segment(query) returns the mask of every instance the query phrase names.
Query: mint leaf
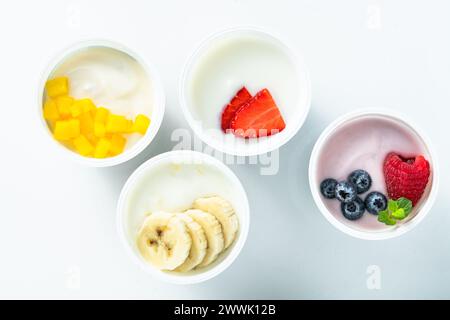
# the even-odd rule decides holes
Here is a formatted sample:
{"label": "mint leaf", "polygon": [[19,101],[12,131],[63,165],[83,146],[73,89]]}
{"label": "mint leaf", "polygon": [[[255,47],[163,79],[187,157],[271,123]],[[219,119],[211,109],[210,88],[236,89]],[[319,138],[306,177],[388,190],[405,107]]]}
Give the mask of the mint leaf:
{"label": "mint leaf", "polygon": [[403,220],[406,216],[405,210],[402,208],[401,208],[396,211],[392,213],[392,217],[398,220]]}
{"label": "mint leaf", "polygon": [[398,207],[397,201],[393,200],[390,199],[388,202],[388,209],[390,212],[394,212],[397,211]]}
{"label": "mint leaf", "polygon": [[388,220],[384,223],[387,225],[394,225],[396,224],[396,220],[394,219],[388,218]]}
{"label": "mint leaf", "polygon": [[397,200],[398,206],[400,208],[404,209],[406,216],[412,211],[413,205],[412,207],[412,203],[409,199],[402,197]]}
{"label": "mint leaf", "polygon": [[389,199],[388,206],[386,210],[379,212],[378,221],[386,224],[387,225],[395,225],[398,220],[402,220],[406,218],[412,210],[412,202],[408,199],[403,197],[396,200]]}
{"label": "mint leaf", "polygon": [[389,212],[386,210],[382,211],[380,211],[378,217],[378,221],[381,222],[385,223],[386,222],[389,215]]}
{"label": "mint leaf", "polygon": [[386,224],[387,225],[395,225],[396,223],[396,221],[395,220],[390,218],[390,215],[388,210],[384,210],[384,211],[379,212],[378,219],[378,221]]}

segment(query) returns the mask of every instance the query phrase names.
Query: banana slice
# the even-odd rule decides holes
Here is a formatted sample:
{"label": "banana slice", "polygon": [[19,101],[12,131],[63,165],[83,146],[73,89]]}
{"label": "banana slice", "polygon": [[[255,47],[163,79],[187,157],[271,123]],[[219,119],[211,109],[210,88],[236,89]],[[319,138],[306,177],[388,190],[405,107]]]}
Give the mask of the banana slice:
{"label": "banana slice", "polygon": [[221,224],[224,237],[224,249],[228,248],[233,242],[239,227],[238,219],[233,208],[230,203],[222,198],[217,196],[212,196],[214,197],[200,198],[194,201],[193,207],[200,210],[205,211],[214,215]]}
{"label": "banana slice", "polygon": [[192,241],[187,229],[186,224],[174,214],[162,212],[158,212],[150,215],[145,221],[138,234],[137,243],[138,248],[143,257],[158,269],[163,270],[173,270],[183,264],[189,255]]}
{"label": "banana slice", "polygon": [[189,255],[184,263],[177,268],[176,271],[185,272],[189,271],[193,269],[203,261],[206,254],[208,245],[205,233],[202,227],[188,215],[184,213],[176,214],[186,225],[190,236],[192,240],[192,245],[190,250]]}
{"label": "banana slice", "polygon": [[222,251],[224,247],[224,240],[221,226],[219,222],[212,214],[199,210],[187,210],[186,213],[187,214],[202,227],[205,233],[208,244],[206,254],[202,262],[197,266],[204,267],[208,265],[213,262]]}

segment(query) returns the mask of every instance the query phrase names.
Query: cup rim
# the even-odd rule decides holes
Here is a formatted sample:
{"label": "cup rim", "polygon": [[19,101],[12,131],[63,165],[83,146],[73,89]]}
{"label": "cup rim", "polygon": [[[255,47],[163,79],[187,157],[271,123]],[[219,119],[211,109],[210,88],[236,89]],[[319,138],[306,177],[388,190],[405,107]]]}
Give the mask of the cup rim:
{"label": "cup rim", "polygon": [[[185,62],[179,80],[179,88],[178,93],[180,105],[184,116],[190,127],[199,138],[205,143],[211,147],[221,152],[235,156],[255,156],[267,153],[278,149],[291,140],[303,126],[309,114],[311,107],[311,84],[309,71],[306,65],[304,57],[292,46],[290,41],[280,35],[261,27],[248,25],[246,26],[238,26],[220,30],[213,33],[200,40],[188,57]],[[301,101],[297,102],[304,110],[302,115],[295,124],[284,130],[290,130],[283,138],[275,143],[265,145],[265,148],[257,147],[251,149],[247,148],[241,150],[221,144],[218,144],[212,137],[207,134],[198,126],[189,109],[189,105],[186,90],[189,74],[199,55],[215,40],[230,34],[241,32],[249,32],[259,34],[272,39],[279,43],[289,55],[296,69],[303,73],[304,83],[304,88],[300,82],[299,87],[305,96],[303,104]]]}
{"label": "cup rim", "polygon": [[[127,46],[115,41],[106,39],[88,39],[75,42],[62,50],[51,59],[41,76],[38,84],[37,99],[37,115],[41,124],[42,132],[53,141],[54,149],[64,157],[83,165],[90,167],[109,167],[121,164],[132,159],[142,152],[153,140],[156,136],[161,126],[164,117],[166,100],[163,85],[158,71],[155,66]],[[122,52],[126,54],[138,62],[144,69],[151,81],[153,88],[155,99],[151,126],[154,130],[149,130],[134,146],[119,155],[112,157],[99,159],[82,156],[69,149],[54,139],[43,116],[43,97],[45,84],[51,74],[55,69],[65,58],[78,51],[90,47],[104,47],[113,49]]]}
{"label": "cup rim", "polygon": [[[346,234],[359,239],[368,240],[384,240],[394,238],[404,234],[417,226],[428,214],[436,200],[439,186],[439,168],[437,155],[428,137],[420,127],[414,122],[397,112],[389,109],[379,108],[372,108],[368,109],[362,109],[347,113],[339,117],[328,125],[318,138],[313,148],[309,163],[309,183],[311,192],[315,203],[321,213],[331,225]],[[387,117],[395,121],[398,121],[405,125],[418,135],[423,142],[429,154],[433,170],[433,177],[429,195],[422,207],[415,217],[399,227],[379,232],[371,232],[359,230],[350,227],[341,222],[329,212],[322,200],[315,174],[317,170],[317,160],[320,152],[326,140],[335,129],[347,122],[363,116],[378,116]]]}
{"label": "cup rim", "polygon": [[[163,153],[151,158],[138,167],[128,178],[121,191],[117,205],[116,225],[120,240],[124,247],[128,255],[141,269],[150,274],[153,278],[169,283],[180,285],[185,285],[194,284],[206,281],[215,277],[224,271],[234,262],[241,252],[246,242],[248,235],[250,223],[250,209],[247,194],[241,182],[231,169],[222,162],[211,156],[200,152],[188,150],[176,150]],[[144,172],[163,162],[187,157],[204,162],[214,166],[229,178],[242,196],[244,209],[241,213],[239,238],[235,239],[235,244],[231,247],[225,257],[215,265],[201,273],[190,275],[177,275],[172,273],[168,273],[158,270],[148,263],[146,263],[130,245],[125,229],[124,220],[126,213],[126,201],[130,192],[134,185]]]}

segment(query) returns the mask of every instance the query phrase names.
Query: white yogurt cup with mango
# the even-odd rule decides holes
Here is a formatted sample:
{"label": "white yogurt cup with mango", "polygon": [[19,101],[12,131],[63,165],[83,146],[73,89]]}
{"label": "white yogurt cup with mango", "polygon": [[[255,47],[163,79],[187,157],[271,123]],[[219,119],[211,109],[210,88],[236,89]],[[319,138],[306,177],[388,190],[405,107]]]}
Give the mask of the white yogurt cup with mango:
{"label": "white yogurt cup with mango", "polygon": [[[42,77],[38,90],[38,115],[47,136],[52,139],[57,151],[71,159],[88,166],[99,167],[113,166],[129,160],[145,149],[155,137],[161,125],[165,108],[165,100],[164,91],[158,73],[154,67],[131,50],[123,45],[108,40],[90,40],[78,43],[65,50],[54,59]],[[90,99],[98,107],[105,107],[112,113],[120,115],[132,120],[139,114],[149,118],[151,122],[144,135],[133,132],[126,134],[126,143],[123,150],[120,154],[103,158],[88,157],[81,155],[67,147],[67,144],[54,139],[54,128],[50,128],[49,124],[44,117],[43,105],[48,97],[46,90],[46,81],[65,76],[69,82],[70,96],[74,99]]]}

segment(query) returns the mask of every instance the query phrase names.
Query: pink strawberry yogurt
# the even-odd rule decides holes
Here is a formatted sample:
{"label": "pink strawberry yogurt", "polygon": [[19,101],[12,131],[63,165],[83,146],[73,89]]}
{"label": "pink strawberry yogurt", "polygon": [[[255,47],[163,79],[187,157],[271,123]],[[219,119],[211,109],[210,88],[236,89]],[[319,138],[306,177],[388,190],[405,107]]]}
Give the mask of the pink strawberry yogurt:
{"label": "pink strawberry yogurt", "polygon": [[[372,186],[368,192],[359,195],[363,201],[370,191],[378,191],[387,196],[383,170],[383,163],[386,156],[389,152],[395,152],[405,157],[414,157],[420,154],[429,159],[428,151],[423,141],[413,129],[399,120],[381,115],[365,115],[348,121],[337,127],[324,143],[318,156],[316,176],[317,185],[326,178],[333,178],[339,181],[346,180],[348,176],[353,170],[360,169],[366,170],[372,176]],[[352,228],[364,231],[380,231],[393,228],[377,221],[377,216],[371,214],[366,211],[360,220],[350,221],[344,218],[341,212],[339,201],[322,198],[323,203],[333,216],[342,223]],[[421,200],[407,219],[400,224],[414,217],[429,192],[429,187],[425,192]]]}

